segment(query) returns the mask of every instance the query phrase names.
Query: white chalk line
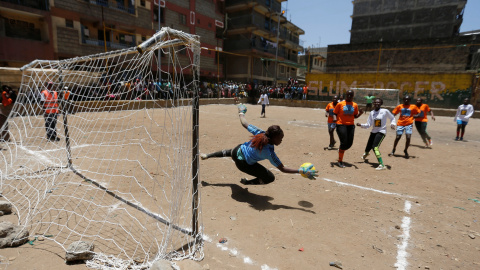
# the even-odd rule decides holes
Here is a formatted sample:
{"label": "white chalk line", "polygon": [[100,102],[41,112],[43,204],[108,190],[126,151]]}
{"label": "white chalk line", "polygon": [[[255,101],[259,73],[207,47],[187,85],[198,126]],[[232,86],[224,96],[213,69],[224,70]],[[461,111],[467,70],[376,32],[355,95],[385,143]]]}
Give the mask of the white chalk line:
{"label": "white chalk line", "polygon": [[407,198],[416,198],[413,196],[400,194],[396,193],[388,192],[371,188],[361,186],[349,183],[342,182],[329,179],[325,178],[322,178],[323,180],[345,186],[349,186],[361,189],[375,192],[383,194],[390,195]]}
{"label": "white chalk line", "polygon": [[[402,242],[396,246],[398,247],[397,254],[397,262],[393,265],[399,270],[405,270],[408,265],[407,256],[408,258],[408,252],[405,250],[407,249],[410,237],[410,230],[411,218],[405,215],[402,219],[402,223],[401,227],[404,233],[401,236]],[[323,180],[336,183],[340,185],[349,186],[361,189],[375,192],[383,194],[390,195],[407,198],[416,198],[409,195],[404,195],[396,193],[388,192],[380,190],[364,187],[348,183],[336,181],[331,179],[323,178]],[[405,202],[404,211],[405,213],[410,214],[411,205],[410,201],[406,200]]]}
{"label": "white chalk line", "polygon": [[[397,254],[397,262],[395,263],[395,267],[399,270],[403,270],[407,269],[408,264],[407,260],[408,252],[406,251],[410,237],[410,230],[411,218],[407,216],[403,216],[402,223],[401,227],[403,231],[402,235],[401,236],[402,241],[401,243],[397,245],[398,249]],[[408,214],[410,214],[411,203],[407,200],[406,202],[405,200],[405,207],[404,211]]]}
{"label": "white chalk line", "polygon": [[[244,264],[254,265],[256,264],[250,257],[242,255],[236,248],[232,248],[228,247],[228,242],[224,243],[216,243],[216,247],[223,251],[224,251],[228,252],[230,256],[236,257],[242,260]],[[264,264],[260,266],[262,270],[279,270],[276,268],[272,268],[265,264]],[[203,240],[207,242],[212,243],[213,241],[211,237],[205,234],[203,236]]]}

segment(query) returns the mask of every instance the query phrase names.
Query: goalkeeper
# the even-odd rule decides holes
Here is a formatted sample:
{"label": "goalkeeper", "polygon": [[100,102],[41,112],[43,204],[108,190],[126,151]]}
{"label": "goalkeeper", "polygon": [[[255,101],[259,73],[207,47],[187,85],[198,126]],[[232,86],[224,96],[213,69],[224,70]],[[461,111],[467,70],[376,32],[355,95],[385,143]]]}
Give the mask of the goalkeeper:
{"label": "goalkeeper", "polygon": [[276,154],[273,147],[280,145],[284,136],[282,129],[277,125],[273,125],[264,131],[248,123],[245,117],[245,111],[239,107],[239,118],[243,127],[253,134],[252,139],[249,141],[239,145],[232,149],[222,150],[208,154],[201,154],[201,159],[204,160],[209,158],[222,157],[231,157],[239,170],[254,177],[251,181],[243,177],[240,182],[245,185],[252,185],[269,184],[275,180],[274,174],[258,162],[262,160],[268,159],[272,165],[278,168],[281,172],[293,174],[300,173],[306,174],[308,178],[313,179],[317,176],[318,171],[312,169],[313,165],[305,168],[295,169],[285,167]]}

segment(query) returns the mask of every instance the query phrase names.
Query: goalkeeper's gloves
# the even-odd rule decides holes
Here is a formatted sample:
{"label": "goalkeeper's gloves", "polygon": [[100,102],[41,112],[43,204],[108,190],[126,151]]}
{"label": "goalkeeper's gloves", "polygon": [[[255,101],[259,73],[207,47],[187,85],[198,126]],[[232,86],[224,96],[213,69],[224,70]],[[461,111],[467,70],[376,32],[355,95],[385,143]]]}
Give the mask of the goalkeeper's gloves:
{"label": "goalkeeper's gloves", "polygon": [[308,178],[312,180],[317,178],[314,177],[318,176],[318,171],[314,170],[312,170],[313,164],[312,164],[307,167],[300,167],[299,169],[299,173],[302,174],[306,175],[307,179]]}
{"label": "goalkeeper's gloves", "polygon": [[238,113],[241,114],[245,114],[246,112],[246,107],[238,106]]}

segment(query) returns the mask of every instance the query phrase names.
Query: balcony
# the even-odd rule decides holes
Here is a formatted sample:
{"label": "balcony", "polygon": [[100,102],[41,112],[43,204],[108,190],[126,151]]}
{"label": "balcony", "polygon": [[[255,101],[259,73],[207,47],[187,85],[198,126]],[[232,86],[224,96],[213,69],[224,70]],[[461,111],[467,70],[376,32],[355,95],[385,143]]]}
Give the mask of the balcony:
{"label": "balcony", "polygon": [[125,12],[131,14],[135,14],[135,8],[131,3],[131,1],[117,0],[83,0],[86,2],[90,2],[88,3],[94,4],[123,12]]}
{"label": "balcony", "polygon": [[[42,37],[41,30],[39,29],[34,28],[34,24],[24,21],[16,20],[12,20],[12,19],[8,21],[10,23],[4,23],[5,29],[5,36],[7,37],[27,39],[32,40],[41,41]],[[11,22],[15,22],[16,23],[11,23]]]}
{"label": "balcony", "polygon": [[[112,49],[116,50],[119,49],[123,49],[135,46],[135,41],[134,41],[127,43],[120,43],[108,41],[106,42],[107,46],[106,47]],[[99,46],[104,47],[106,46],[104,40],[101,40],[93,38],[83,38],[82,41],[83,44]]]}
{"label": "balcony", "polygon": [[[224,48],[225,51],[234,51],[246,53],[252,53],[266,56],[267,57],[272,57],[276,55],[276,46],[275,48],[276,43],[269,42],[265,39],[258,37],[253,38],[255,39],[250,40],[246,39],[234,40],[226,40]],[[285,58],[285,51],[283,48],[279,48],[278,53],[278,58]]]}
{"label": "balcony", "polygon": [[247,9],[253,8],[260,13],[265,14],[272,11],[277,12],[281,12],[281,3],[274,0],[229,0],[225,1],[226,5],[225,9],[227,13],[229,13]]}
{"label": "balcony", "polygon": [[49,10],[49,0],[0,0],[0,2],[5,2],[19,5],[36,9],[47,11]]}

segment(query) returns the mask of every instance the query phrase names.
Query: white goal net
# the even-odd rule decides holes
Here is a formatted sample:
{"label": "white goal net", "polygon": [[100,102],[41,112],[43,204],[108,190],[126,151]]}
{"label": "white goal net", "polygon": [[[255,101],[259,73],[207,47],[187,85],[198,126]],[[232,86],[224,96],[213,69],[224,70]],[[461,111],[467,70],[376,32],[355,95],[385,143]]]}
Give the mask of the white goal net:
{"label": "white goal net", "polygon": [[368,88],[352,88],[352,89],[355,93],[355,98],[356,102],[362,104],[366,103],[366,101],[365,97],[371,95],[376,97],[377,98],[381,98],[383,101],[383,106],[392,106],[394,107],[400,104],[399,101],[400,101],[399,96],[399,89],[390,89]]}
{"label": "white goal net", "polygon": [[[144,269],[158,259],[179,260],[187,258],[199,260],[203,258],[202,224],[198,186],[198,92],[200,45],[198,37],[168,28],[163,29],[137,47],[59,61],[36,60],[22,68],[22,81],[17,100],[3,130],[8,129],[11,140],[0,143],[0,191],[5,199],[12,203],[20,224],[30,231],[30,239],[41,236],[46,242],[53,241],[59,252],[64,252],[72,242],[81,241],[94,244],[94,258],[87,262],[87,266],[99,269]],[[40,95],[50,81],[53,85],[52,90],[57,92],[59,113],[56,128],[58,140],[46,137],[45,105]],[[158,55],[162,55],[161,65],[164,69],[158,69]]]}

